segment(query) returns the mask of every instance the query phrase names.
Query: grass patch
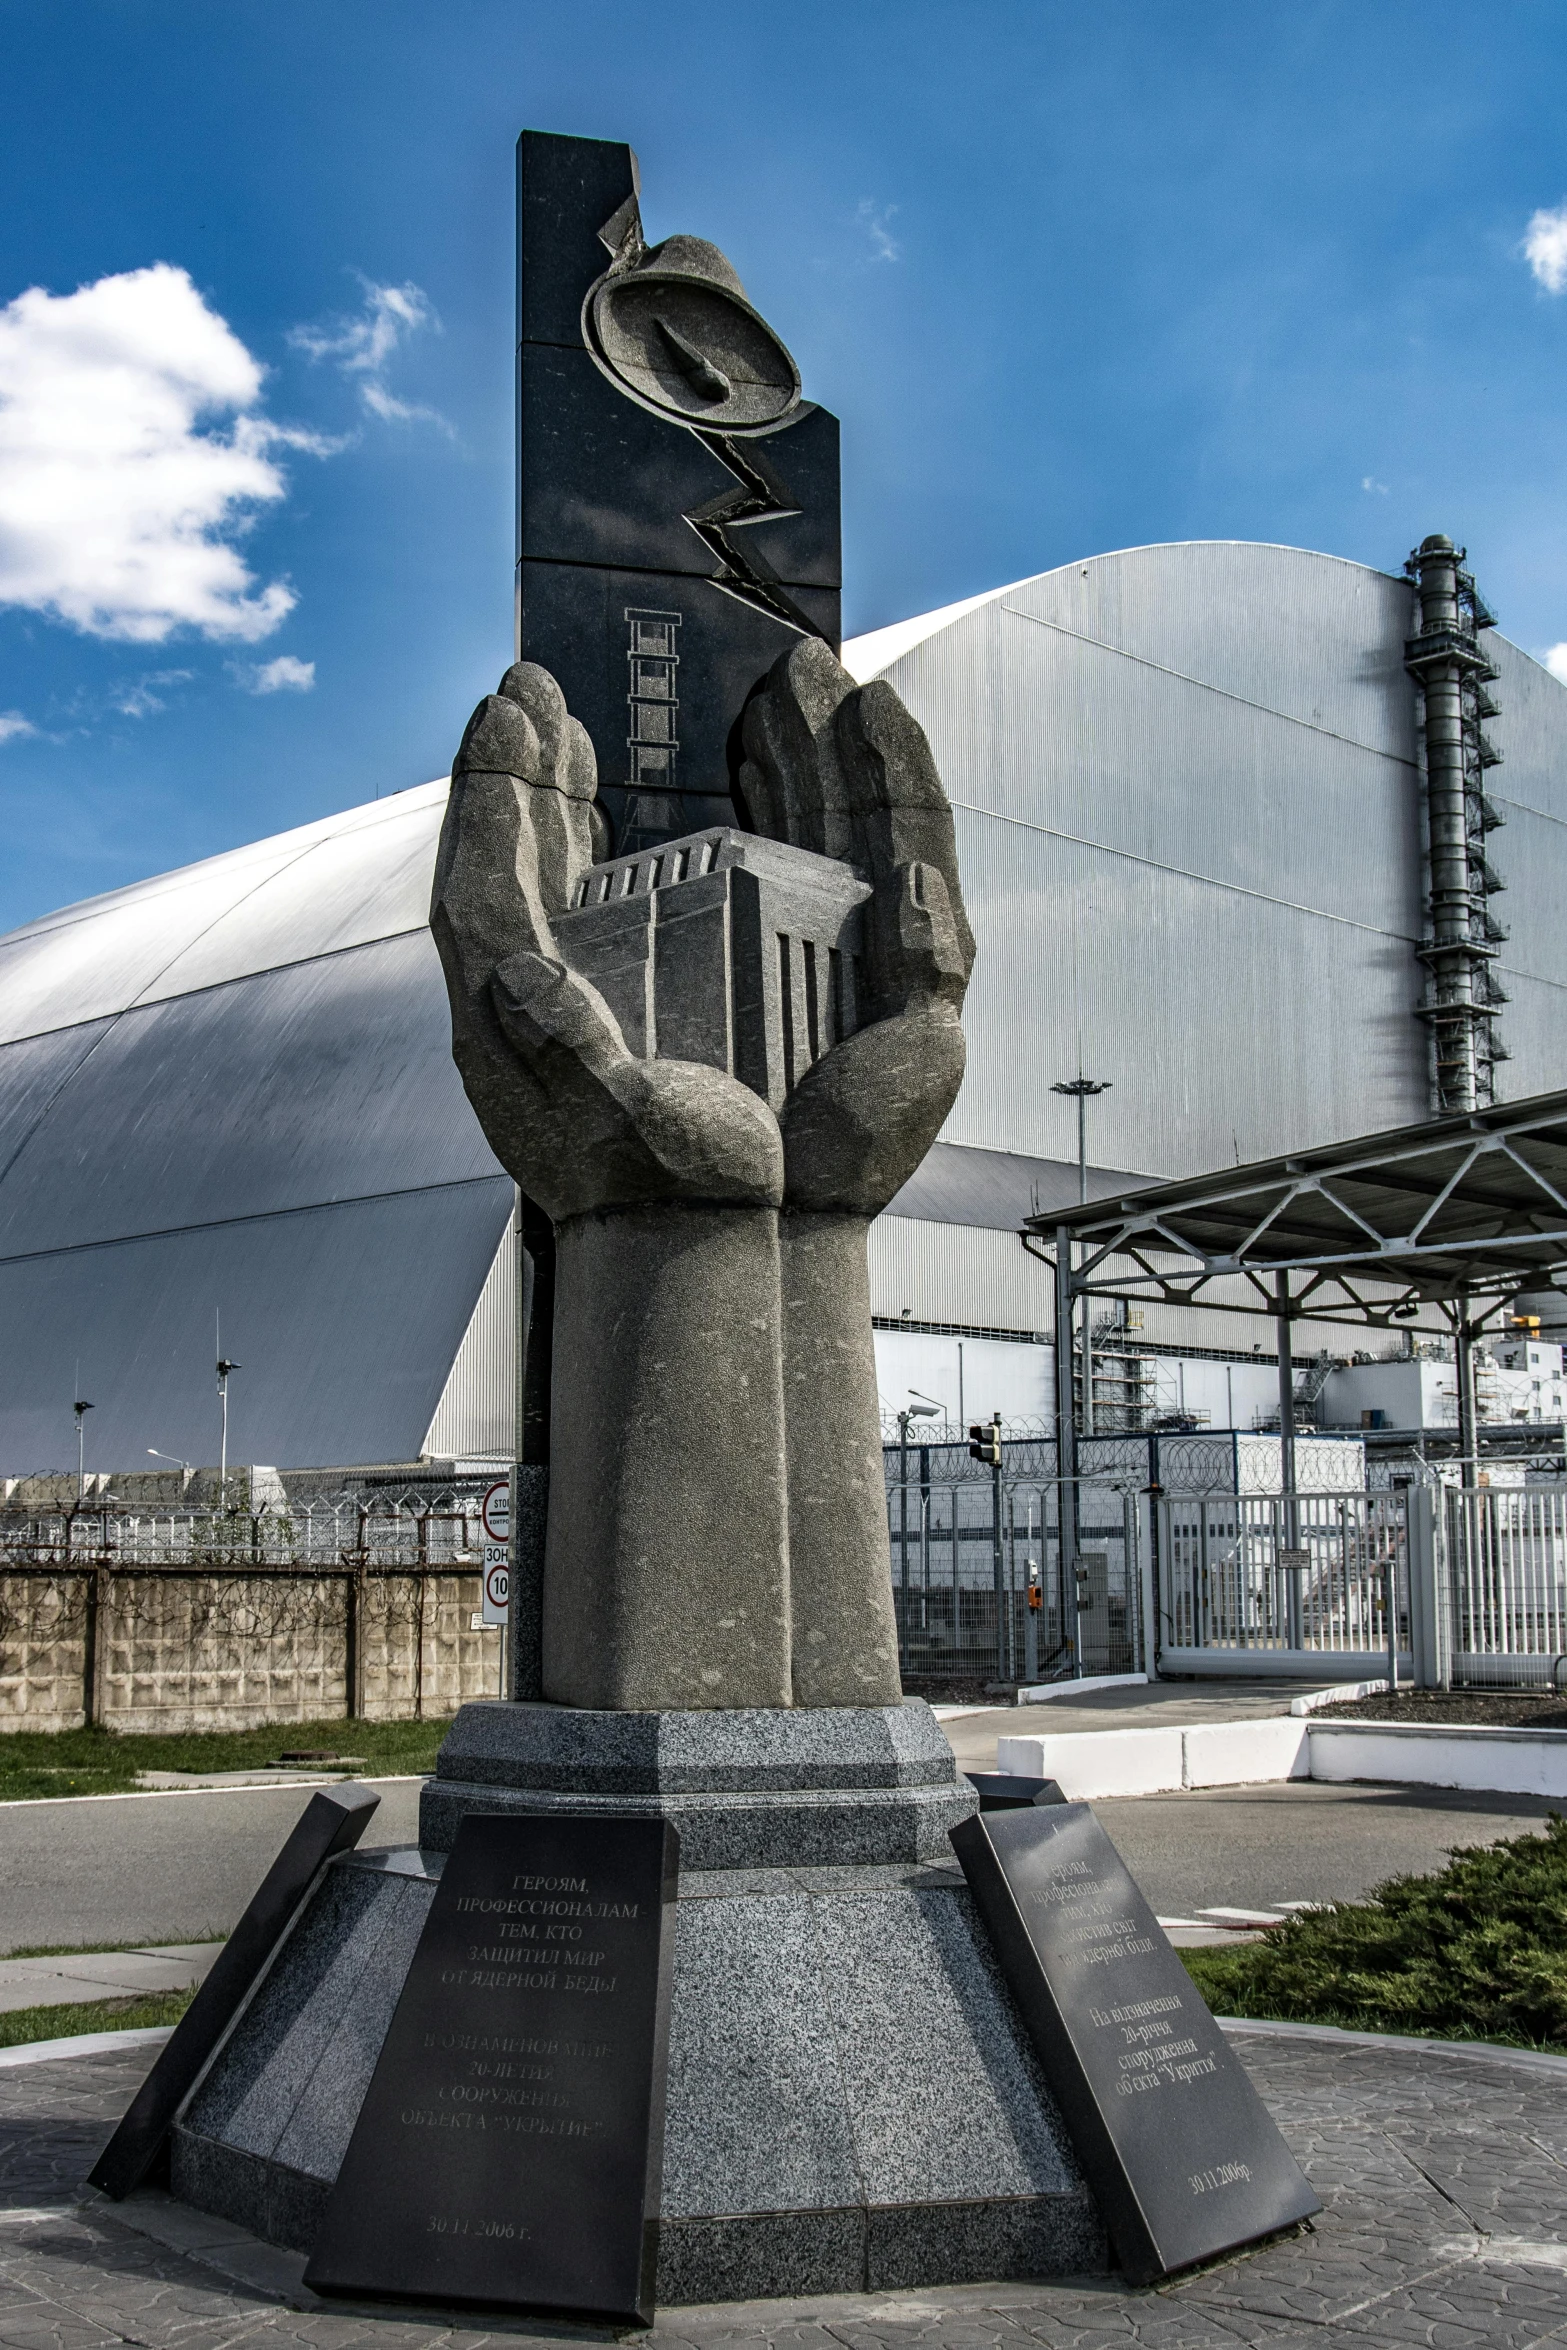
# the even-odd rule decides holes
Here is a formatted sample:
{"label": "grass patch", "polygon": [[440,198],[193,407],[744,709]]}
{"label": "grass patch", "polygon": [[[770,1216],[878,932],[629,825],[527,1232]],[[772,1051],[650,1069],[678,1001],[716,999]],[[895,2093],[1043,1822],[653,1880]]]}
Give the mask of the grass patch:
{"label": "grass patch", "polygon": [[228,1939],[225,1934],[207,1933],[202,1935],[185,1937],[176,1945],[171,1937],[163,1937],[156,1941],[128,1942],[124,1939],[87,1944],[22,1946],[0,1952],[0,1957],[17,1960],[101,1954],[120,1954],[126,1951],[162,1947],[188,1947],[218,1944]]}
{"label": "grass patch", "polygon": [[1357,2030],[1493,2042],[1567,2052],[1567,1818],[1554,1817],[1541,1832],[1458,1852],[1440,1873],[1392,1878],[1364,1902],[1297,1916],[1256,1943],[1179,1952],[1210,2008],[1227,2015],[1319,2023]]}
{"label": "grass patch", "polygon": [[377,1723],[336,1721],[275,1724],[255,1730],[170,1734],[124,1734],[100,1728],[47,1732],[16,1731],[0,1735],[0,1801],[130,1791],[142,1771],[209,1772],[264,1768],[276,1763],[282,1751],[318,1749],[363,1756],[363,1776],[429,1772],[449,1724],[449,1719]]}
{"label": "grass patch", "polygon": [[193,1990],[105,1999],[83,2004],[37,2006],[0,2014],[0,2049],[39,2041],[111,2031],[171,2026],[181,2018],[194,1995]]}

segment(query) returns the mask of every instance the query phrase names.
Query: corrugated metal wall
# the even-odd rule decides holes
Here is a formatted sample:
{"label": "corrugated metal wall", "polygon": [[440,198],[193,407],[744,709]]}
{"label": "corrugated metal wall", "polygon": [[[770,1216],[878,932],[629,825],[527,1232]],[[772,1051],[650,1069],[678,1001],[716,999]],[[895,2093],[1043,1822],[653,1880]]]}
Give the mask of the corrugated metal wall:
{"label": "corrugated metal wall", "polygon": [[[1425,1115],[1426,1036],[1414,1013],[1421,993],[1421,805],[1412,690],[1401,665],[1411,603],[1406,583],[1328,557],[1256,545],[1147,548],[1096,559],[1011,588],[898,659],[886,673],[926,727],[958,816],[960,861],[981,952],[969,1001],[970,1071],[945,1138],[1064,1162],[1075,1155],[1075,1109],[1048,1089],[1078,1064],[1115,1085],[1091,1110],[1091,1154],[1097,1162],[1154,1176],[1183,1174]],[[1567,693],[1555,726],[1567,745]]]}
{"label": "corrugated metal wall", "polygon": [[1567,690],[1536,662],[1491,631],[1482,641],[1500,676],[1489,690],[1502,713],[1484,729],[1503,754],[1503,764],[1487,773],[1485,791],[1506,817],[1506,825],[1487,839],[1487,855],[1506,883],[1505,892],[1491,901],[1491,910],[1509,933],[1495,969],[1511,1000],[1501,1014],[1500,1034],[1511,1058],[1497,1072],[1497,1098],[1516,1100],[1563,1086],[1567,1019],[1567,735],[1563,715]]}
{"label": "corrugated metal wall", "polygon": [[511,1457],[514,1438],[517,1237],[515,1217],[510,1217],[423,1443],[422,1452],[436,1459]]}

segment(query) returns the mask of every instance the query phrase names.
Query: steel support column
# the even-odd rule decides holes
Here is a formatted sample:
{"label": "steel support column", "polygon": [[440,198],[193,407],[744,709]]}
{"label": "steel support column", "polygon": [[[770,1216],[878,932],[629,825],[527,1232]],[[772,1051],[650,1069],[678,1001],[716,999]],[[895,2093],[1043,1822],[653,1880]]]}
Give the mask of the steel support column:
{"label": "steel support column", "polygon": [[[1292,1353],[1292,1308],[1287,1270],[1276,1277],[1279,1418],[1280,1427],[1281,1522],[1284,1548],[1293,1553],[1299,1548],[1295,1407]],[[1294,1650],[1302,1646],[1302,1591],[1299,1571],[1292,1566],[1285,1575],[1287,1643]]]}
{"label": "steel support column", "polygon": [[1076,1431],[1073,1389],[1073,1318],[1075,1295],[1072,1240],[1069,1231],[1057,1226],[1055,1267],[1056,1407],[1058,1499],[1058,1549],[1062,1627],[1071,1644],[1074,1673],[1081,1678],[1082,1666],[1078,1619],[1078,1500]]}

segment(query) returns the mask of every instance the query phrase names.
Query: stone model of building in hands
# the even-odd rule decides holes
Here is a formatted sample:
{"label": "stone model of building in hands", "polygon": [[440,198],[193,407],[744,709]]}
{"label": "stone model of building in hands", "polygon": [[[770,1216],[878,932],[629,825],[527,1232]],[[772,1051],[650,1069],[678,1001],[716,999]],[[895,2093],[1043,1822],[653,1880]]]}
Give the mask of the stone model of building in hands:
{"label": "stone model of building in hands", "polygon": [[951,813],[922,730],[884,681],[857,687],[820,641],[805,638],[778,663],[746,711],[740,793],[753,831],[846,863],[866,885],[857,1029],[808,1067],[779,1109],[721,1068],[633,1053],[600,990],[570,966],[554,928],[606,846],[592,746],[545,669],[520,662],[473,714],[456,759],[430,917],[451,994],[456,1062],[492,1149],[521,1188],[553,1221],[557,1245],[550,1488],[543,1599],[543,1690],[548,1701],[608,1710],[884,1706],[900,1702],[867,1267],[868,1225],[921,1163],[955,1098],[965,1062],[960,1012],[974,953],[959,887]]}

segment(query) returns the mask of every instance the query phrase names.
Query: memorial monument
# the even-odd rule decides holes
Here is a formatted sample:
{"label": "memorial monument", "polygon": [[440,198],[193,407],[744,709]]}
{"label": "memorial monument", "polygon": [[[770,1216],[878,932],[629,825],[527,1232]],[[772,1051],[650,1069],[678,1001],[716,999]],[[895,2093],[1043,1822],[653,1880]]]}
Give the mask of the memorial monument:
{"label": "memorial monument", "polygon": [[[972,962],[948,804],[919,726],[885,683],[857,687],[836,661],[836,432],[716,248],[689,236],[648,248],[628,149],[527,134],[522,141],[520,656],[462,737],[440,846],[430,918],[452,998],[454,1052],[478,1119],[555,1247],[548,1498],[530,1701],[465,1706],[422,1799],[418,1850],[343,1854],[327,1869],[269,1973],[186,2106],[171,2138],[174,2189],[278,2242],[314,2248],[322,2289],[535,2301],[645,2316],[654,2303],[893,2288],[1103,2268],[1102,2208],[1087,2184],[1040,2049],[1050,2029],[1012,1992],[1040,1952],[990,1883],[1019,1836],[1048,1816],[1057,1837],[1077,1808],[1010,1817],[1006,1834],[972,1848],[988,1927],[952,1858],[976,1800],[927,1706],[901,1697],[888,1550],[865,1246],[870,1222],[918,1166],[950,1108],[964,1065],[960,1012]],[[526,2149],[597,2144],[631,2230],[613,2261],[588,2194],[527,2185]],[[1091,1889],[1067,1866],[1072,1946],[1103,1938]],[[1173,2072],[1158,2125],[1181,2134]]]}

